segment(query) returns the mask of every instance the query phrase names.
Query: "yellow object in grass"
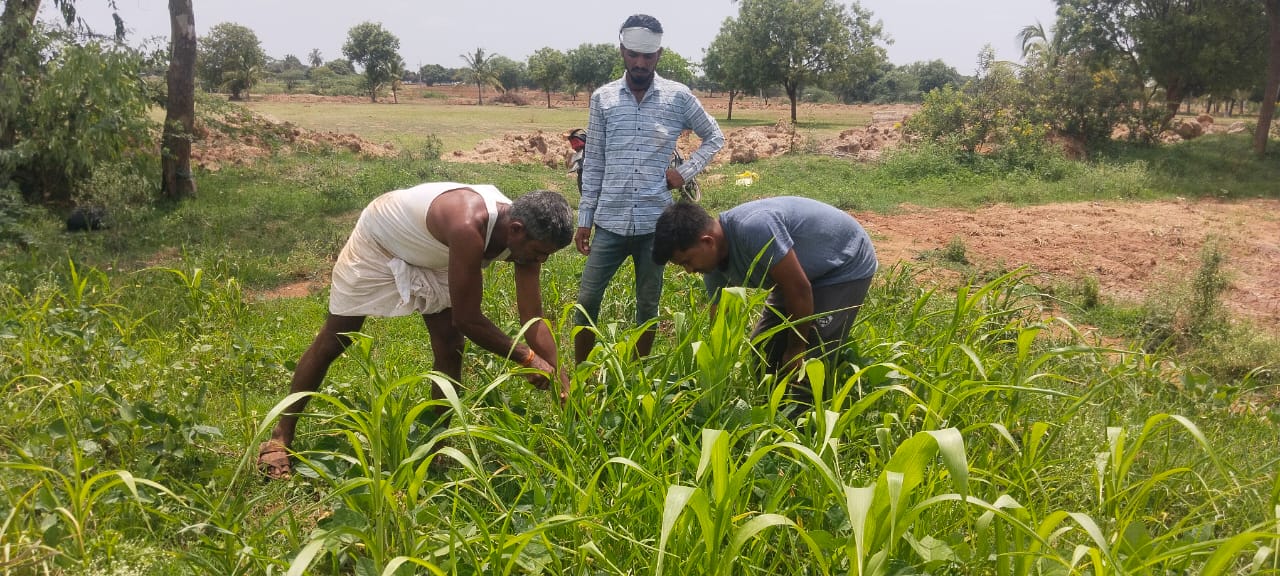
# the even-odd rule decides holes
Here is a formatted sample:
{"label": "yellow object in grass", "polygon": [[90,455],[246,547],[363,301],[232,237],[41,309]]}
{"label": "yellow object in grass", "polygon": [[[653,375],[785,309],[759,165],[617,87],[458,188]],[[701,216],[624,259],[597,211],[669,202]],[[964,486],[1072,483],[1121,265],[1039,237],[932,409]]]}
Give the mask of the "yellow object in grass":
{"label": "yellow object in grass", "polygon": [[750,186],[761,177],[758,174],[751,171],[745,171],[735,176],[735,185],[742,186]]}

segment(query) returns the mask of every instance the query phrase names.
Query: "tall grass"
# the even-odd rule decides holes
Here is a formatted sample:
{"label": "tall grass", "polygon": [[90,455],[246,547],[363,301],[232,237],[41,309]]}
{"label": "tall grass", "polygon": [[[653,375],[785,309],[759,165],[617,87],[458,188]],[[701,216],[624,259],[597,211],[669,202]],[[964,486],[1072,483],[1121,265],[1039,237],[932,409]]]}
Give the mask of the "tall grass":
{"label": "tall grass", "polygon": [[[888,268],[878,276],[849,344],[832,364],[808,363],[805,374],[820,399],[813,411],[796,410],[784,380],[759,375],[757,343],[747,329],[763,311],[762,291],[731,290],[711,321],[697,279],[671,270],[653,356],[634,358],[639,329],[620,320],[596,326],[599,345],[573,373],[573,394],[565,405],[525,384],[509,363],[483,353],[468,354],[463,384],[430,371],[424,327],[417,318],[371,321],[313,399],[295,445],[299,473],[291,482],[263,484],[253,469],[254,449],[285,405],[289,371],[324,315],[323,289],[306,298],[258,302],[248,292],[323,274],[361,205],[379,192],[425,180],[489,181],[515,193],[536,188],[572,189],[568,178],[539,167],[454,166],[407,156],[358,164],[342,155],[317,155],[206,176],[200,197],[180,206],[129,212],[122,225],[95,236],[60,236],[51,217],[31,221],[32,244],[5,250],[0,276],[0,573],[380,574],[891,573],[1067,574],[1277,571],[1276,425],[1265,410],[1239,410],[1241,400],[1258,392],[1259,372],[1209,377],[1202,366],[1169,349],[1101,345],[1085,337],[1020,270],[944,290],[917,280],[914,268]],[[834,160],[798,156],[770,160],[757,169],[770,188],[742,188],[708,179],[707,204],[716,210],[761,193],[804,193],[857,209],[890,206],[917,191],[929,202],[976,202],[1010,182],[984,174],[909,181]],[[548,319],[561,343],[569,341],[579,259],[564,251],[547,262],[543,287]],[[487,272],[485,312],[512,333],[519,329],[509,266]],[[1148,164],[1129,162],[1114,194],[1150,193]],[[607,318],[633,317],[626,269],[606,298]],[[1026,179],[1029,200],[1114,165],[1098,164],[1057,182]],[[1205,265],[1201,316],[1209,319],[1217,271]]]}
{"label": "tall grass", "polygon": [[[746,290],[727,293],[714,324],[688,293],[669,294],[664,304],[675,309],[656,355],[638,360],[632,352],[638,328],[600,328],[600,345],[574,375],[574,394],[563,408],[545,393],[531,389],[502,362],[473,356],[468,386],[460,388],[441,375],[400,366],[378,337],[359,336],[331,385],[315,394],[298,443],[298,480],[262,487],[251,469],[252,448],[292,398],[245,391],[241,381],[214,376],[235,367],[275,379],[282,357],[259,340],[232,277],[206,271],[171,269],[143,272],[127,285],[102,272],[69,264],[37,281],[39,299],[11,291],[4,326],[31,330],[15,335],[23,369],[8,372],[0,530],[9,570],[76,570],[93,557],[124,565],[133,560],[124,542],[142,541],[174,558],[153,570],[220,574],[727,573],[754,572],[889,574],[904,570],[967,573],[1161,573],[1271,565],[1272,527],[1272,445],[1239,451],[1221,426],[1204,429],[1177,399],[1147,392],[1177,377],[1157,355],[1093,347],[1061,319],[1045,318],[1041,297],[1019,271],[948,294],[920,287],[909,269],[889,269],[878,279],[849,346],[836,364],[805,366],[820,402],[812,412],[794,413],[782,382],[759,378],[747,326],[762,312],[764,294]],[[205,355],[206,331],[250,341]],[[167,315],[148,315],[139,305],[143,293],[166,303]],[[47,324],[64,313],[82,323],[79,332]],[[57,356],[77,358],[78,371],[47,363]],[[554,332],[566,338],[568,311],[559,311]],[[142,351],[138,363],[118,364],[130,349]],[[429,417],[438,405],[449,409],[447,422]],[[445,400],[430,401],[430,386],[443,388]],[[1220,409],[1214,419],[1237,419]]]}

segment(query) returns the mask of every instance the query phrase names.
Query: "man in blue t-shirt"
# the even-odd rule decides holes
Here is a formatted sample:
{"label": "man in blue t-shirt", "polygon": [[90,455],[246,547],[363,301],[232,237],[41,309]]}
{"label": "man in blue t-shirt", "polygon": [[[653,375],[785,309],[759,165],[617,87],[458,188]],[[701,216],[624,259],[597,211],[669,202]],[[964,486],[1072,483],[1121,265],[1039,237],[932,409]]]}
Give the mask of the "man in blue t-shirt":
{"label": "man in blue t-shirt", "polygon": [[832,352],[844,344],[878,266],[872,241],[856,219],[835,207],[808,198],[787,196],[751,201],[728,210],[713,218],[698,204],[682,202],[667,207],[658,219],[653,252],[654,262],[661,265],[669,261],[683,267],[687,272],[701,272],[714,310],[721,289],[730,285],[774,289],[769,299],[770,307],[753,331],[759,335],[785,322],[796,322],[793,330],[781,331],[765,345],[769,370],[784,374],[797,369],[805,356],[817,358]]}

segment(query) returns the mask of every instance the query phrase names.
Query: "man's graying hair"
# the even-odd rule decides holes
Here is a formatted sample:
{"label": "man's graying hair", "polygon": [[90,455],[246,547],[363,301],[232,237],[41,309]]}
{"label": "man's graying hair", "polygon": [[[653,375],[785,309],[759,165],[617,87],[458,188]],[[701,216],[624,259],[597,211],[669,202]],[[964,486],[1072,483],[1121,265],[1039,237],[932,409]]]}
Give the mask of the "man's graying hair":
{"label": "man's graying hair", "polygon": [[629,17],[622,25],[619,31],[623,30],[627,28],[642,27],[659,34],[663,33],[663,28],[659,21],[654,17],[644,14],[636,14]]}
{"label": "man's graying hair", "polygon": [[509,214],[510,220],[522,222],[530,240],[550,243],[558,249],[567,246],[572,240],[575,224],[571,208],[563,196],[552,191],[538,190],[519,196],[513,201]]}

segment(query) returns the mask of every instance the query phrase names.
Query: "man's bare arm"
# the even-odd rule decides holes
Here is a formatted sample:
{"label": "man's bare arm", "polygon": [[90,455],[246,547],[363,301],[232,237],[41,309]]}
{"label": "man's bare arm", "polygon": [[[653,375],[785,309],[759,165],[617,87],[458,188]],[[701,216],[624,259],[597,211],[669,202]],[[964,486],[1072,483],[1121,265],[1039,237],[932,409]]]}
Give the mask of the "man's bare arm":
{"label": "man's bare arm", "polygon": [[481,308],[483,283],[482,267],[485,245],[485,232],[489,215],[483,199],[478,194],[470,193],[463,194],[445,193],[433,204],[428,226],[449,248],[449,287],[452,311],[452,323],[464,336],[482,348],[500,356],[519,362],[528,356],[530,348],[516,345],[514,340],[484,315]]}
{"label": "man's bare arm", "polygon": [[545,361],[551,368],[549,372],[557,375],[561,384],[561,401],[567,398],[569,381],[567,372],[559,370],[558,356],[554,339],[543,317],[542,298],[540,283],[541,264],[537,263],[516,263],[514,273],[516,288],[517,307],[523,325],[533,319],[540,319],[525,334],[525,338],[538,357]]}

